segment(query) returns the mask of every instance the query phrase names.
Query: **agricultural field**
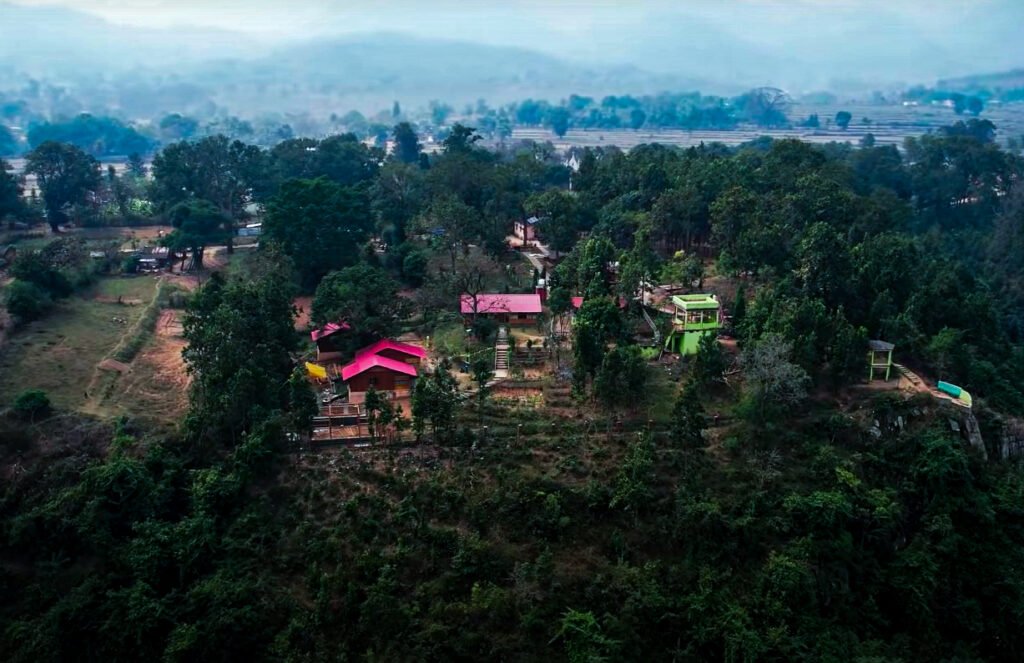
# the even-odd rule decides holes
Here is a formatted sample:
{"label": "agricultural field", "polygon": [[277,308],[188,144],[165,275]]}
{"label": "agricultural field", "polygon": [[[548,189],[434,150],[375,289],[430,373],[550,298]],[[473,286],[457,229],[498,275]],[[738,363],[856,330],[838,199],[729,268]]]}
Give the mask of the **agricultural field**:
{"label": "agricultural field", "polygon": [[184,405],[184,368],[180,358],[181,340],[154,328],[162,319],[157,294],[165,296],[170,286],[151,276],[102,278],[92,287],[56,304],[53,311],[43,319],[29,323],[12,334],[0,351],[0,401],[8,402],[25,389],[43,389],[58,408],[106,416],[134,415],[157,420],[175,416]]}
{"label": "agricultural field", "polygon": [[[687,148],[715,142],[735,146],[766,135],[775,138],[798,138],[810,143],[849,142],[856,144],[869,132],[874,136],[876,145],[901,145],[906,138],[932,132],[959,119],[967,120],[966,116],[957,116],[948,107],[927,105],[912,106],[857,104],[795,104],[789,112],[790,121],[796,126],[811,114],[819,115],[821,126],[817,128],[795,127],[780,129],[767,129],[750,125],[741,125],[733,130],[631,129],[571,129],[560,139],[547,128],[517,127],[512,132],[512,140],[551,141],[557,148],[613,146],[628,150],[643,144],[656,143]],[[1010,137],[1019,140],[1024,136],[1024,104],[1007,104],[986,109],[980,118],[992,121],[998,129],[997,142],[1005,144]],[[847,130],[841,130],[831,121],[841,109],[850,112],[853,118]]]}

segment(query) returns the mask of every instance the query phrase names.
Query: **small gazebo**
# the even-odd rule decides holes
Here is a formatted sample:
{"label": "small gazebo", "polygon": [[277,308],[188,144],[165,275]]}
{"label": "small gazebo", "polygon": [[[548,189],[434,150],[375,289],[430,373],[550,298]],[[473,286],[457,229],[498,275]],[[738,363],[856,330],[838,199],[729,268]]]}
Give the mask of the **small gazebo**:
{"label": "small gazebo", "polygon": [[880,374],[884,373],[884,381],[889,380],[893,363],[892,360],[892,354],[895,346],[891,343],[880,340],[868,340],[869,351],[868,355],[869,363],[869,381],[876,380],[876,372]]}

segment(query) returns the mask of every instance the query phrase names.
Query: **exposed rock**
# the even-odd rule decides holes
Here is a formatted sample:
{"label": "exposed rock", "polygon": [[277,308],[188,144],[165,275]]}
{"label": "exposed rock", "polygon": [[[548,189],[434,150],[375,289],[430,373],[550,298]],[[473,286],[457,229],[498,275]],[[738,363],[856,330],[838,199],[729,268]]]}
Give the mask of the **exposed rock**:
{"label": "exposed rock", "polygon": [[1008,459],[1024,457],[1024,420],[1013,418],[1006,418],[1002,420],[1002,430],[999,437],[998,444],[999,457],[1004,460]]}
{"label": "exposed rock", "polygon": [[980,430],[977,420],[972,411],[967,410],[963,414],[961,418],[963,425],[963,433],[970,445],[979,451],[986,460],[988,457],[987,451]]}

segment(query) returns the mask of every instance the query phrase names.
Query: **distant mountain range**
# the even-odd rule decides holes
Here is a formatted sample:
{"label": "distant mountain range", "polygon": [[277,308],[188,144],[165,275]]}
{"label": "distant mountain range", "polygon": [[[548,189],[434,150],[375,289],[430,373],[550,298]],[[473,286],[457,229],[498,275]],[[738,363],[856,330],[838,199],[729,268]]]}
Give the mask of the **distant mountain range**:
{"label": "distant mountain range", "polygon": [[[919,25],[881,9],[861,12],[840,4],[820,21],[797,12],[765,13],[765,29],[756,35],[689,11],[689,5],[662,5],[655,11],[635,12],[629,21],[604,20],[559,40],[550,25],[539,24],[528,48],[480,44],[466,39],[387,32],[275,42],[223,30],[184,28],[146,29],[111,23],[92,15],[61,8],[16,6],[0,0],[0,90],[21,87],[31,78],[63,86],[74,99],[51,103],[51,112],[68,113],[74,109],[117,110],[127,117],[151,117],[162,112],[225,109],[242,117],[268,113],[310,112],[319,116],[351,109],[378,111],[397,99],[411,108],[433,99],[459,104],[485,97],[491,104],[530,97],[558,100],[572,93],[594,95],[693,90],[730,95],[758,85],[778,85],[795,93],[820,89],[856,94],[918,82],[929,84],[941,73],[954,74],[1005,68],[1024,62],[1024,41],[1017,37],[1019,9],[1001,0],[966,9],[973,28],[932,35]],[[809,33],[787,27],[790,14],[817,27]],[[764,10],[757,3],[735,4],[736,16]]]}
{"label": "distant mountain range", "polygon": [[619,93],[708,86],[711,80],[651,73],[629,65],[588,66],[528,49],[387,33],[366,34],[275,45],[224,31],[183,29],[151,30],[113,24],[93,16],[69,10],[0,4],[0,83],[32,78],[60,84],[91,100],[91,105],[118,108],[130,115],[183,110],[212,103],[244,116],[262,112],[343,112],[351,109],[380,110],[396,99],[414,106],[436,99],[458,104],[484,98],[493,103],[533,96],[558,99],[574,92],[585,94]]}

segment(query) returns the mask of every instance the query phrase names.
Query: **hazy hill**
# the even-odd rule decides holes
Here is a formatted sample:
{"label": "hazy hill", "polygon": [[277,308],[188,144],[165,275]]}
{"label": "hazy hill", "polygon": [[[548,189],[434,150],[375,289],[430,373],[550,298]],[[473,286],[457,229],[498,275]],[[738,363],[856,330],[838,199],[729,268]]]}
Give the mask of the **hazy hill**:
{"label": "hazy hill", "polygon": [[[672,5],[651,0],[629,7],[598,3],[585,9],[559,5],[559,18],[517,10],[518,5],[460,7],[445,30],[425,19],[457,10],[405,5],[405,15],[396,15],[394,31],[323,37],[284,28],[272,37],[258,38],[224,30],[171,27],[152,30],[112,23],[92,15],[61,8],[26,7],[0,2],[0,88],[22,88],[30,77],[63,86],[68,94],[46,104],[45,113],[71,114],[80,110],[115,111],[132,118],[147,118],[164,111],[204,112],[219,108],[244,117],[269,112],[310,112],[321,115],[356,109],[376,112],[396,99],[411,107],[437,98],[457,105],[483,97],[492,103],[535,97],[557,100],[571,93],[594,95],[690,90],[729,95],[760,85],[776,85],[795,93],[825,89],[852,96],[981,71],[997,71],[1024,64],[1024,41],[1015,37],[1022,13],[1019,3],[998,0],[912,15],[879,5],[821,5],[809,1],[780,7],[766,3]],[[340,7],[327,9],[323,34],[367,27],[345,23],[353,14]]]}
{"label": "hazy hill", "polygon": [[30,7],[0,2],[0,66],[36,76],[59,76],[72,77],[115,73],[143,66],[173,67],[182,62],[193,62],[216,57],[240,57],[261,53],[258,42],[244,35],[216,30],[185,28],[154,30],[114,24],[86,13],[55,7]]}
{"label": "hazy hill", "polygon": [[[273,45],[223,31],[182,29],[142,29],[114,24],[84,13],[55,8],[32,8],[0,3],[0,70],[11,81],[30,77],[64,85],[83,103],[83,110],[117,110],[128,117],[146,117],[162,111],[193,110],[212,103],[244,116],[262,112],[308,111],[325,114],[352,109],[379,110],[397,99],[414,106],[435,98],[457,104],[483,98],[496,102],[535,96],[558,99],[574,92],[589,94],[636,92],[711,84],[707,80],[662,74],[650,74],[635,66],[611,64],[588,66],[529,49],[389,33],[323,38]],[[72,113],[75,107],[69,105],[53,112]]]}

